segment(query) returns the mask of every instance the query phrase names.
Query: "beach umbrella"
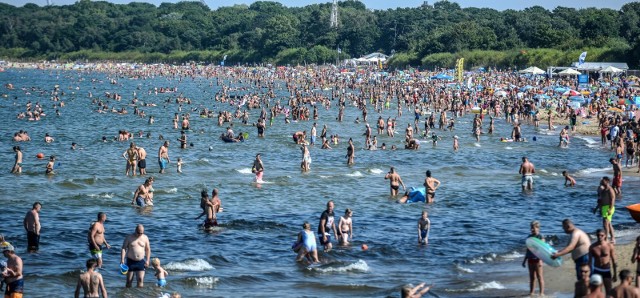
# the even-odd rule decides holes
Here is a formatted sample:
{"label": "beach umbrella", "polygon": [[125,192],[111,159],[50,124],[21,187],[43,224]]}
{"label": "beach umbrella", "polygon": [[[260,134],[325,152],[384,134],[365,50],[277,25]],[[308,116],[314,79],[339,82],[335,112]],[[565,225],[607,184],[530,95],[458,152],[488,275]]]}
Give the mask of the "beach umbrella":
{"label": "beach umbrella", "polygon": [[579,102],[585,102],[585,98],[584,97],[580,95],[581,96],[572,96],[568,98],[572,101]]}
{"label": "beach umbrella", "polygon": [[535,95],[534,98],[537,99],[549,99],[550,97],[548,95],[544,94],[537,94],[539,95]]}
{"label": "beach umbrella", "polygon": [[537,67],[533,66],[525,69],[519,72],[526,74],[532,74],[537,75],[544,74],[545,72],[545,71]]}
{"label": "beach umbrella", "polygon": [[581,73],[575,69],[569,68],[558,73],[558,75],[565,76],[580,75]]}
{"label": "beach umbrella", "polygon": [[623,70],[612,66],[609,66],[604,69],[603,69],[599,72],[608,73],[616,73],[623,72]]}
{"label": "beach umbrella", "polygon": [[565,93],[563,92],[567,91],[567,89],[563,87],[556,87],[554,90],[555,92],[560,93]]}
{"label": "beach umbrella", "polygon": [[582,95],[577,91],[573,90],[570,90],[566,91],[561,95],[566,96],[577,96]]}
{"label": "beach umbrella", "polygon": [[502,91],[497,91],[493,94],[496,96],[501,97],[505,97],[507,94],[507,92],[500,90]]}

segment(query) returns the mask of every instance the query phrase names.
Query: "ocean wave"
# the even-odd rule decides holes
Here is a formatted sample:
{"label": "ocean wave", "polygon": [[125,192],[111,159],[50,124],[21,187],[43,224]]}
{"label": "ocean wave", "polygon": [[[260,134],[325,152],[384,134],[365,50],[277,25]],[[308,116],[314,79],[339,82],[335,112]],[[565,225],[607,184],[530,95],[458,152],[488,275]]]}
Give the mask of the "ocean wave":
{"label": "ocean wave", "polygon": [[164,193],[173,194],[177,193],[178,189],[174,187],[175,188],[166,189],[168,190],[163,190]]}
{"label": "ocean wave", "polygon": [[102,193],[98,194],[90,194],[86,195],[89,197],[96,198],[109,198],[109,199],[114,197],[114,194],[112,193]]}
{"label": "ocean wave", "polygon": [[545,169],[540,169],[538,171],[543,173],[547,173],[549,172]]}
{"label": "ocean wave", "polygon": [[252,174],[251,168],[244,168],[236,170],[238,172],[242,174]]}
{"label": "ocean wave", "polygon": [[591,145],[595,144],[598,145],[600,144],[600,140],[595,138],[592,138],[584,136],[575,136],[575,138],[583,140],[588,144],[586,145]]}
{"label": "ocean wave", "polygon": [[505,289],[505,287],[501,284],[500,283],[495,281],[490,281],[492,282],[483,283],[467,290],[468,291],[473,292],[482,291],[490,289]]}
{"label": "ocean wave", "polygon": [[473,273],[474,271],[468,268],[462,266],[458,264],[455,265],[456,270],[457,270],[464,273]]}
{"label": "ocean wave", "polygon": [[468,263],[473,264],[482,264],[488,262],[494,261],[496,259],[497,255],[495,253],[491,253],[487,255],[486,255],[476,258],[469,260]]}
{"label": "ocean wave", "polygon": [[216,269],[210,264],[202,259],[189,259],[184,261],[176,262],[171,262],[166,265],[165,269],[169,270],[182,271],[206,271]]}
{"label": "ocean wave", "polygon": [[318,176],[322,179],[327,179],[333,177],[331,176],[320,175]]}
{"label": "ocean wave", "polygon": [[355,171],[355,172],[347,174],[345,174],[345,176],[352,177],[361,177],[364,175],[359,171]]}
{"label": "ocean wave", "polygon": [[505,147],[506,150],[512,150],[513,148],[509,146]]}
{"label": "ocean wave", "polygon": [[481,147],[481,144],[479,143],[474,143],[474,146],[477,147]]}
{"label": "ocean wave", "polygon": [[363,260],[358,260],[357,262],[345,265],[346,266],[338,266],[334,267],[330,265],[328,267],[324,267],[309,268],[309,269],[317,272],[326,273],[331,273],[336,272],[340,273],[345,272],[368,272],[369,268],[368,264]]}
{"label": "ocean wave", "polygon": [[610,166],[605,168],[589,168],[583,169],[578,171],[577,174],[584,175],[593,173],[597,172],[601,172],[611,170]]}
{"label": "ocean wave", "polygon": [[383,170],[376,168],[372,168],[374,169],[369,169],[368,171],[373,174],[379,174],[383,173]]}
{"label": "ocean wave", "polygon": [[192,284],[194,284],[199,287],[205,287],[210,288],[216,285],[219,280],[219,278],[218,277],[208,276],[204,276],[200,277],[191,277],[186,279],[187,283]]}
{"label": "ocean wave", "polygon": [[504,254],[505,255],[501,255],[498,257],[507,260],[521,259],[525,255],[518,251],[512,251],[512,252]]}

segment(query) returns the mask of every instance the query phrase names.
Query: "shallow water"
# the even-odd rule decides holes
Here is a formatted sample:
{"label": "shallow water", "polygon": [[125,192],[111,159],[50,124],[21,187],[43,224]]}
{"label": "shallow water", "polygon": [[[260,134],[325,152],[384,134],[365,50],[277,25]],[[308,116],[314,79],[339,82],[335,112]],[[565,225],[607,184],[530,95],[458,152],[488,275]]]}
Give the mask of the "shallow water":
{"label": "shallow water", "polygon": [[[560,222],[567,217],[589,233],[600,227],[600,220],[590,212],[596,201],[595,190],[602,175],[611,175],[610,152],[599,146],[599,140],[589,137],[574,137],[568,149],[557,148],[557,133],[540,133],[528,125],[522,130],[529,143],[501,143],[499,138],[510,135],[510,127],[498,118],[495,136],[483,136],[480,145],[470,135],[471,115],[459,120],[455,132],[438,132],[444,138],[435,148],[425,141],[419,150],[363,151],[365,125],[352,122],[361,113],[352,106],[347,107],[345,121],[337,124],[335,106],[329,111],[319,108],[318,135],[324,123],[329,125],[329,134],[340,133],[341,143],[332,150],[310,149],[313,160],[310,173],[299,173],[300,149],[291,140],[292,132],[311,129],[312,121],[285,123],[280,115],[262,138],[257,138],[255,128],[235,122],[235,131],[249,131],[251,137],[243,143],[226,144],[217,138],[225,129],[216,125],[216,120],[197,117],[194,111],[188,139],[194,146],[182,151],[178,146],[179,131],[172,128],[172,115],[179,112],[174,100],[178,93],[147,95],[152,87],[175,86],[194,102],[183,106],[183,113],[197,107],[235,110],[212,100],[217,88],[204,79],[178,81],[159,77],[147,80],[119,79],[118,85],[108,84],[107,74],[8,69],[0,74],[0,81],[13,83],[15,90],[1,90],[8,95],[0,100],[0,115],[5,123],[0,129],[0,147],[5,148],[0,161],[8,174],[13,162],[12,146],[21,145],[25,157],[22,175],[0,174],[3,225],[0,231],[16,246],[24,261],[26,293],[29,297],[44,297],[59,293],[70,296],[87,257],[86,231],[98,211],[107,212],[106,239],[115,247],[105,252],[103,273],[109,294],[119,297],[147,297],[178,290],[185,297],[222,296],[399,296],[399,289],[404,283],[436,283],[432,293],[440,297],[503,296],[527,294],[527,273],[519,268],[530,220],[541,220],[543,234],[565,244]],[[328,200],[334,199],[336,216],[342,215],[345,207],[354,210],[354,244],[321,254],[322,266],[311,269],[296,263],[290,246],[304,221],[311,222],[315,232],[319,216]],[[159,257],[169,272],[167,289],[156,289],[151,270],[145,279],[148,286],[142,289],[124,289],[124,278],[118,271],[120,244],[126,235],[133,232],[137,223],[142,223],[150,239],[153,257]],[[130,202],[134,189],[145,179],[124,176],[125,162],[121,156],[129,142],[101,142],[102,135],[112,139],[120,129],[151,132],[151,138],[134,138],[135,143],[148,151],[147,171],[156,177],[154,207],[147,209],[132,208]],[[395,166],[407,186],[421,186],[427,168],[442,182],[434,204],[397,205],[389,195],[388,182],[382,179],[390,166]],[[218,187],[225,211],[218,216],[223,230],[211,234],[198,229],[199,190]],[[35,200],[43,202],[41,252],[27,255],[22,219]],[[123,94],[122,102],[112,102],[117,109],[126,105],[130,115],[98,114],[87,95],[91,91],[96,98],[108,91]],[[169,152],[173,161],[184,158],[183,174],[177,174],[174,162],[165,175],[158,175],[154,157],[160,145],[159,134],[172,141]],[[537,166],[534,193],[521,193],[518,167],[524,154]],[[422,209],[428,210],[432,225],[429,248],[417,246],[416,223]],[[29,96],[21,88],[39,88],[50,91],[57,83],[63,91],[66,105],[56,117],[49,95],[31,91]],[[48,115],[39,122],[15,119],[29,100],[43,104]],[[159,106],[140,108],[157,119],[153,126],[132,114],[133,107],[127,106],[135,90],[139,99]],[[637,175],[624,177],[622,206],[636,202],[640,193]],[[637,234],[634,223],[622,207],[614,216],[614,225],[631,237]],[[262,186],[252,183],[251,165],[257,152],[261,152],[266,170]],[[45,161],[34,158],[38,152],[58,156],[57,174],[49,177],[44,174]],[[348,137],[354,137],[357,164],[348,168],[345,157]],[[17,144],[10,139],[14,132],[26,129],[34,141]],[[575,174],[578,184],[575,188],[563,188],[562,170]],[[378,136],[379,142],[402,147],[402,137]],[[405,110],[396,127],[403,128],[414,116]],[[460,136],[460,151],[454,154],[451,141],[453,134]],[[42,141],[47,131],[57,140],[50,145]],[[384,119],[397,113],[394,107],[381,113]],[[251,122],[255,122],[260,110],[251,110]],[[70,143],[75,141],[82,150],[70,151]],[[379,116],[370,110],[370,124]],[[366,242],[368,251],[359,249]]]}

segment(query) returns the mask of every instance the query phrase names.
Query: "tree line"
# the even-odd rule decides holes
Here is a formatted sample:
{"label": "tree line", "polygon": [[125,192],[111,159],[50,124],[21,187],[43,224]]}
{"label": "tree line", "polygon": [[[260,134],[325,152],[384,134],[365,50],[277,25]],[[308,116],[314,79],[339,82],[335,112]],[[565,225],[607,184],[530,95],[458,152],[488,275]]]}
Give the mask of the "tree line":
{"label": "tree line", "polygon": [[279,64],[332,63],[339,59],[358,57],[376,51],[394,55],[391,66],[421,65],[427,67],[452,67],[457,58],[464,57],[468,65],[496,67],[565,65],[575,61],[582,51],[589,51],[587,61],[610,61],[627,62],[633,67],[638,66],[640,59],[640,2],[624,4],[620,10],[591,8],[579,9],[560,7],[550,10],[537,6],[524,9],[499,11],[486,8],[461,8],[457,3],[441,1],[412,8],[372,10],[359,1],[348,0],[339,2],[339,24],[336,29],[330,26],[331,3],[315,4],[302,7],[286,7],[277,2],[259,1],[249,5],[236,5],[212,10],[202,3],[194,1],[163,3],[159,7],[146,3],[115,4],[101,1],[81,0],[72,5],[42,7],[31,3],[18,7],[0,2],[0,57],[15,59],[78,60],[120,60],[146,62],[174,62],[199,61],[218,64],[226,56],[226,64],[263,62]]}

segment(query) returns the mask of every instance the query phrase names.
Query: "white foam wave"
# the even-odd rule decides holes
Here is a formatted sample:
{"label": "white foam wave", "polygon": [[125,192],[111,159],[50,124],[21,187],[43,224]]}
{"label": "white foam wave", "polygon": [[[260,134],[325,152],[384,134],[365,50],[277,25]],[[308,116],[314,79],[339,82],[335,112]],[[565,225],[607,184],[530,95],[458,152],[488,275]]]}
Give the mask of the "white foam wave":
{"label": "white foam wave", "polygon": [[597,172],[601,172],[610,170],[611,168],[609,167],[605,167],[607,168],[588,168],[580,170],[576,173],[579,174],[584,175],[593,173]]}
{"label": "white foam wave", "polygon": [[481,147],[480,143],[474,143],[474,146],[477,147]]}
{"label": "white foam wave", "polygon": [[209,285],[213,285],[216,284],[219,280],[219,278],[215,277],[197,277],[192,279],[199,285],[203,285],[205,286]]}
{"label": "white foam wave", "polygon": [[319,177],[323,179],[327,179],[331,177],[332,176],[319,175]]}
{"label": "white foam wave", "polygon": [[358,260],[357,262],[343,266],[338,267],[316,268],[312,268],[309,270],[314,270],[320,272],[326,273],[337,272],[367,272],[369,271],[369,267],[367,263],[363,260]]}
{"label": "white foam wave", "polygon": [[242,174],[252,174],[251,169],[252,168],[241,168],[243,169],[235,170],[238,172]]}
{"label": "white foam wave", "polygon": [[539,169],[539,172],[546,173],[547,173],[549,172],[545,169]]}
{"label": "white foam wave", "polygon": [[200,159],[198,160],[200,161],[207,162],[211,161],[210,160],[206,158],[202,158]]}
{"label": "white foam wave", "polygon": [[90,194],[87,196],[94,198],[109,198],[109,199],[114,197],[114,194],[112,193],[102,193],[100,194]]}
{"label": "white foam wave", "polygon": [[552,176],[559,176],[559,174],[555,172],[551,173]]}
{"label": "white foam wave", "polygon": [[462,266],[458,264],[456,264],[456,269],[461,272],[468,273],[473,273],[474,271],[468,268]]}
{"label": "white foam wave", "polygon": [[171,262],[166,265],[165,269],[169,270],[182,271],[206,271],[216,269],[210,264],[202,259],[190,259],[185,261],[177,262]]}
{"label": "white foam wave", "polygon": [[574,137],[585,141],[588,145],[599,144],[600,144],[600,140],[598,139],[588,137],[584,136],[576,136]]}
{"label": "white foam wave", "polygon": [[174,187],[175,188],[171,188],[167,190],[166,189],[166,193],[171,193],[169,194],[177,193],[178,189]]}
{"label": "white foam wave", "polygon": [[523,253],[516,251],[512,251],[514,252],[511,252],[501,256],[503,259],[508,260],[519,259],[525,256],[523,255],[525,254],[521,254]]}
{"label": "white foam wave", "polygon": [[512,150],[513,148],[508,146],[504,148],[507,150]]}
{"label": "white foam wave", "polygon": [[473,259],[470,260],[469,263],[474,264],[482,264],[482,263],[494,261],[497,256],[495,253],[492,253],[487,256],[484,256]]}
{"label": "white foam wave", "polygon": [[495,281],[491,281],[491,282],[484,283],[477,286],[467,290],[472,292],[483,291],[489,289],[505,289],[505,287],[501,284],[500,283]]}
{"label": "white foam wave", "polygon": [[357,171],[354,172],[349,174],[345,174],[346,176],[353,177],[361,177],[364,175],[361,172]]}
{"label": "white foam wave", "polygon": [[374,169],[370,169],[369,172],[373,174],[379,174],[383,173],[383,170],[376,168],[372,168]]}

